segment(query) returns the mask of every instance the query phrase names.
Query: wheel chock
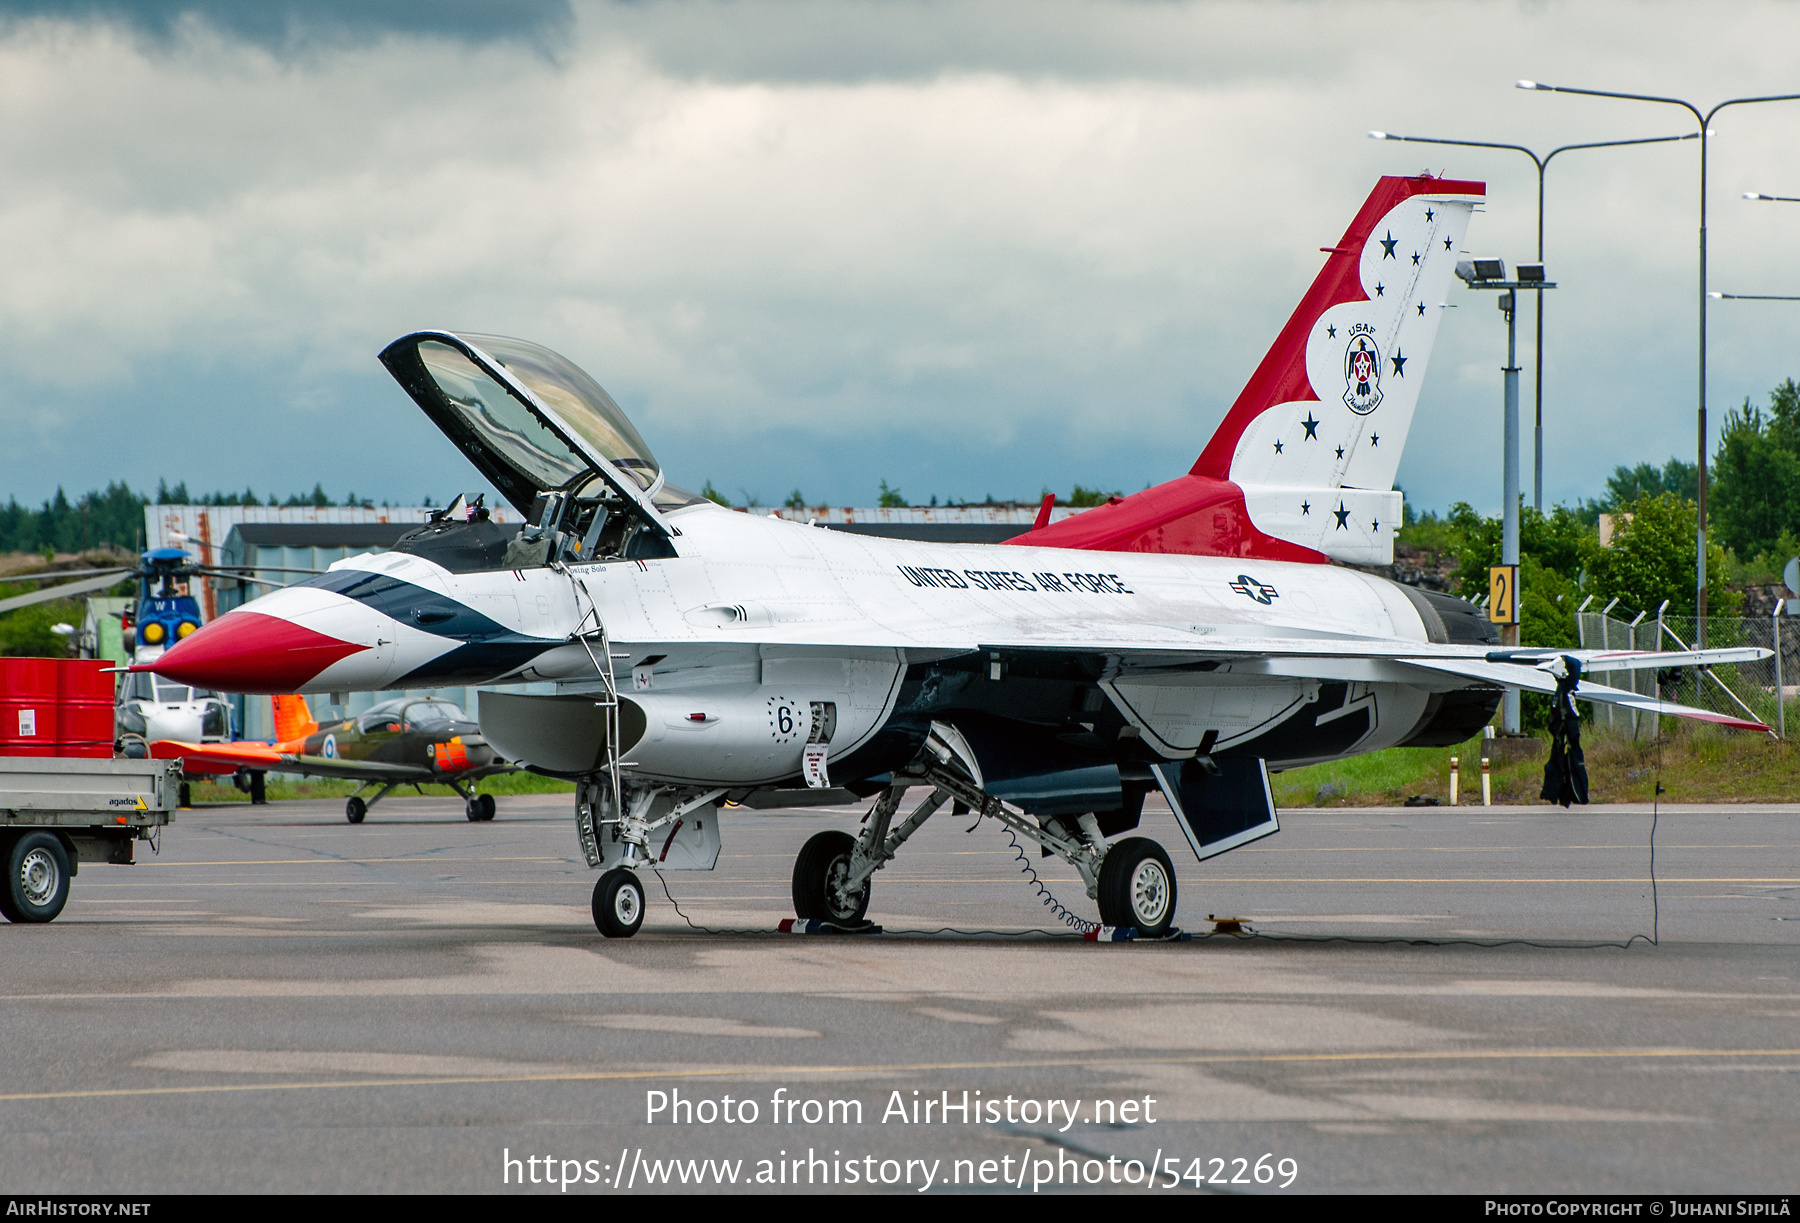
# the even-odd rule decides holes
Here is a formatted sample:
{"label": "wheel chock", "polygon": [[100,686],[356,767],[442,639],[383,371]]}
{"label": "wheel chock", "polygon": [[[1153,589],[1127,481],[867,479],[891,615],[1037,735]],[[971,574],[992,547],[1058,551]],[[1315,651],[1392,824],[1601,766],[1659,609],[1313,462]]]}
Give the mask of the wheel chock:
{"label": "wheel chock", "polygon": [[788,934],[825,935],[878,934],[883,932],[883,928],[875,923],[865,921],[856,925],[842,925],[821,919],[807,919],[792,918],[780,920],[776,932]]}

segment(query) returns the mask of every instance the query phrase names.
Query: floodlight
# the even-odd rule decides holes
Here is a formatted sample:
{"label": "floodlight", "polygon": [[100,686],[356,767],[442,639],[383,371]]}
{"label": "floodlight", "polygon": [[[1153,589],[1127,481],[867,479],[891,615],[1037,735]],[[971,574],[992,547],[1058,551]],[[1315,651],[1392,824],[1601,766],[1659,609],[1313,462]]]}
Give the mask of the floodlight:
{"label": "floodlight", "polygon": [[1481,282],[1506,280],[1506,275],[1504,261],[1498,258],[1488,258],[1478,257],[1470,260],[1459,260],[1456,269],[1456,275],[1471,285]]}
{"label": "floodlight", "polygon": [[1528,283],[1541,282],[1545,281],[1544,267],[1543,263],[1526,263],[1517,265],[1515,270],[1516,278],[1520,283]]}

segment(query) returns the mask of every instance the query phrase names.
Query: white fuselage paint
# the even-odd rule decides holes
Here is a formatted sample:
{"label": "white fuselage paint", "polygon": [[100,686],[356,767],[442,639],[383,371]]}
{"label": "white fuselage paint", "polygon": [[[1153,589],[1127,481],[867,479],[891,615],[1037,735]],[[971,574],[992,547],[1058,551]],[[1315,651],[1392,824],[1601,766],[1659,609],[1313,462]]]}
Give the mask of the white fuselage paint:
{"label": "white fuselage paint", "polygon": [[[555,681],[563,692],[596,691],[599,638],[573,639],[604,622],[619,690],[646,710],[647,730],[628,755],[640,777],[700,784],[767,784],[796,778],[816,703],[836,706],[830,756],[841,758],[870,740],[892,711],[906,667],[981,649],[1050,649],[1088,654],[1203,651],[1209,637],[1261,638],[1329,653],[1333,640],[1360,651],[1374,641],[1429,644],[1419,615],[1395,584],[1348,568],[1254,560],[892,540],[849,534],[701,505],[672,513],[677,558],[460,575],[404,552],[354,557],[333,566],[388,574],[477,610],[502,627],[546,644],[528,664],[482,682]],[[1246,740],[1314,698],[1320,680],[1281,674],[1264,659],[1238,657],[1205,674],[1132,671],[1107,675],[1101,686],[1153,746],[1172,759],[1192,755],[1208,729],[1221,749]],[[315,692],[390,688],[462,644],[319,588],[294,587],[264,597],[244,610],[278,615],[368,649],[332,665],[307,686]],[[1280,762],[1342,757],[1390,745],[1413,729],[1431,692],[1458,686],[1453,680],[1402,683],[1367,659],[1342,663],[1353,701],[1375,703],[1371,733],[1343,750]]]}

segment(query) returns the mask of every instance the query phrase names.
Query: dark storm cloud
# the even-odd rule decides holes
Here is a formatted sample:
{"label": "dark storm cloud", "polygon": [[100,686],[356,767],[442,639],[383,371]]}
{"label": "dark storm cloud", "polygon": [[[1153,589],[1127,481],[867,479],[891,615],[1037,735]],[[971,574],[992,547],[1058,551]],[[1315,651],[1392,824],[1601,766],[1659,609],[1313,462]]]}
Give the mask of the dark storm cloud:
{"label": "dark storm cloud", "polygon": [[1247,8],[1243,4],[1153,0],[1097,3],[1092,0],[1044,0],[1026,7],[1011,0],[649,0],[600,0],[579,7],[581,23],[604,36],[626,42],[665,72],[723,81],[858,82],[930,79],[949,73],[992,73],[1094,80],[1123,78],[1215,82],[1251,75],[1300,76],[1333,71],[1331,65],[1277,51],[1246,53],[1246,34],[1267,23],[1304,22],[1320,8],[1311,0],[1287,0]]}
{"label": "dark storm cloud", "polygon": [[273,0],[0,0],[0,19],[52,19],[62,21],[99,21],[121,24],[154,39],[171,38],[184,22],[195,19],[229,36],[276,51],[314,44],[347,45],[392,34],[445,38],[475,43],[508,38],[536,44],[566,32],[572,22],[568,0],[507,0],[504,4],[473,0]]}

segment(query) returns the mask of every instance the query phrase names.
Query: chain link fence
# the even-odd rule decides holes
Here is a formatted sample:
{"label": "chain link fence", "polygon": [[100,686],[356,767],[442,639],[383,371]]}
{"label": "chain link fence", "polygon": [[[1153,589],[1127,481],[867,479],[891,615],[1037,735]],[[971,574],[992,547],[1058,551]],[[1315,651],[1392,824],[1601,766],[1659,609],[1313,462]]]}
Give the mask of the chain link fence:
{"label": "chain link fence", "polygon": [[[1773,651],[1771,658],[1752,663],[1607,673],[1594,678],[1607,685],[1736,717],[1750,716],[1778,729],[1785,738],[1786,707],[1800,692],[1800,623],[1788,624],[1786,615],[1763,618],[1708,617],[1705,624],[1707,648],[1758,647]],[[1657,651],[1689,649],[1696,644],[1698,618],[1639,613],[1626,620],[1615,605],[1604,610],[1578,612],[1576,618],[1582,649]],[[1622,736],[1636,738],[1656,734],[1658,715],[1607,706],[1593,706],[1593,721]]]}

